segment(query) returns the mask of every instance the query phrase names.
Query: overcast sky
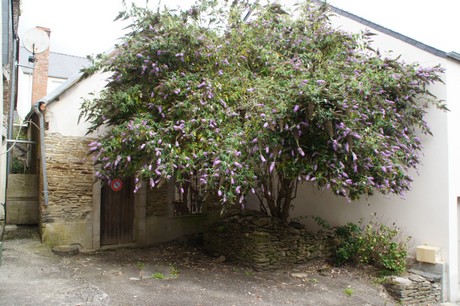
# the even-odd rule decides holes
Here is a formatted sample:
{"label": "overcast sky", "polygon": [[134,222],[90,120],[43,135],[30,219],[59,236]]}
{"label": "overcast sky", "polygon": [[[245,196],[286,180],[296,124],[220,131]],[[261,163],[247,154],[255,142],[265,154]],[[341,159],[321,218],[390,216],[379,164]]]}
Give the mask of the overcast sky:
{"label": "overcast sky", "polygon": [[[112,22],[122,8],[121,0],[78,0],[73,1],[53,0],[22,0],[19,28],[19,36],[22,37],[26,31],[37,26],[47,27],[51,29],[51,40],[50,51],[82,56],[100,53],[110,49],[118,38],[122,36],[122,29],[126,24]],[[446,51],[456,51],[460,53],[459,17],[460,1],[455,0],[330,0],[328,1],[335,6],[441,50]],[[162,3],[172,7],[180,5],[187,7],[192,4],[194,0],[162,0]],[[145,0],[135,0],[138,4],[145,5]],[[150,6],[157,4],[157,0],[150,0]],[[281,1],[281,3],[294,2],[291,0]]]}

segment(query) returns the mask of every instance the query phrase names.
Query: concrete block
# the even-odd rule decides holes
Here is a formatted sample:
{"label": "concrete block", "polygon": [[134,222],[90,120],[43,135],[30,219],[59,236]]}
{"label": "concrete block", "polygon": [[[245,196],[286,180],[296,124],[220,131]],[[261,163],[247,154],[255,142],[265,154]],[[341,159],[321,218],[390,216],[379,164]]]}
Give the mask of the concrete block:
{"label": "concrete block", "polygon": [[38,201],[11,201],[11,200],[7,202],[6,209],[7,209],[6,224],[38,224],[39,220],[39,216]]}
{"label": "concrete block", "polygon": [[433,264],[441,262],[441,251],[439,247],[429,246],[425,245],[421,245],[416,247],[416,260],[422,262],[432,263]]}

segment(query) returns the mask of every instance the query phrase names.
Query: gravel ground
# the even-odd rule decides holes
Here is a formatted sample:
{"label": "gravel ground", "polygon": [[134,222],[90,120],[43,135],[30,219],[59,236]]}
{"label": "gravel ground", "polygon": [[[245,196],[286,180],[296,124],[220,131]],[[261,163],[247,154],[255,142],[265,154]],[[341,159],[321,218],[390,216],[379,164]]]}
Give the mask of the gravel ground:
{"label": "gravel ground", "polygon": [[8,239],[3,244],[3,263],[0,267],[0,305],[180,305],[395,305],[394,301],[386,294],[382,286],[375,283],[375,272],[370,268],[340,268],[332,267],[323,261],[314,261],[306,264],[269,272],[259,272],[237,264],[209,257],[196,248],[176,242],[158,245],[146,248],[123,248],[86,253],[70,256],[58,256],[41,244],[33,228],[20,228],[6,234]]}

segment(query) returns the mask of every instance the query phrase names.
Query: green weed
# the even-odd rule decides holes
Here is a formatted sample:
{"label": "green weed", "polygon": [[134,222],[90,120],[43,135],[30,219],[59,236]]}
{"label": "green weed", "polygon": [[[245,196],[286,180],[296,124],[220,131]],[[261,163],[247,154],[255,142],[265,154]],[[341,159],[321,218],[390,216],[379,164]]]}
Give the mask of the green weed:
{"label": "green weed", "polygon": [[164,274],[162,273],[157,272],[157,273],[152,274],[151,278],[152,277],[154,279],[160,279],[160,280],[165,278]]}
{"label": "green weed", "polygon": [[243,272],[246,274],[244,275],[249,276],[254,276],[254,272],[249,270],[247,270]]}
{"label": "green weed", "polygon": [[354,292],[355,291],[351,288],[347,288],[342,291],[348,296],[352,296]]}
{"label": "green weed", "polygon": [[173,265],[171,265],[170,268],[170,273],[172,277],[177,278],[179,275],[179,270]]}
{"label": "green weed", "polygon": [[145,263],[143,262],[139,262],[138,261],[137,266],[139,270],[143,270],[145,266]]}

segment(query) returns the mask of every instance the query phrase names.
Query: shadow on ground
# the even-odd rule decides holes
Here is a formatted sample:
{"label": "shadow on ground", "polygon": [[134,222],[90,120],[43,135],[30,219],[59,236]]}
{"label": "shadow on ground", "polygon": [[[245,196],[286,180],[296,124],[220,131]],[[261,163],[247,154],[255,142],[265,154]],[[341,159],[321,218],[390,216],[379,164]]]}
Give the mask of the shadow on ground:
{"label": "shadow on ground", "polygon": [[394,305],[393,301],[371,275],[373,271],[365,269],[335,268],[322,261],[318,261],[270,272],[258,272],[246,267],[212,258],[205,255],[197,248],[176,242],[158,245],[146,248],[123,248],[78,254],[74,256],[57,256],[41,244],[34,228],[18,228],[12,233],[7,233],[3,249],[3,264],[0,268],[0,305]]}

